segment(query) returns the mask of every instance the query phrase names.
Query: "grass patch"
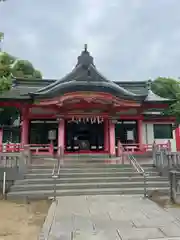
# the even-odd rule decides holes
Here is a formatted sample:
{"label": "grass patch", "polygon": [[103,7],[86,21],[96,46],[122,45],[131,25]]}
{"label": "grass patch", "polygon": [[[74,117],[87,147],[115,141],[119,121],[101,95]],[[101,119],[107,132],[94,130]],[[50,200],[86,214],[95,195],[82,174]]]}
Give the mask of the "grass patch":
{"label": "grass patch", "polygon": [[47,200],[34,201],[26,203],[18,202],[12,202],[5,200],[0,200],[0,239],[7,240],[25,240],[23,239],[30,240],[36,240],[39,233],[46,217],[48,210],[50,206],[51,202]]}

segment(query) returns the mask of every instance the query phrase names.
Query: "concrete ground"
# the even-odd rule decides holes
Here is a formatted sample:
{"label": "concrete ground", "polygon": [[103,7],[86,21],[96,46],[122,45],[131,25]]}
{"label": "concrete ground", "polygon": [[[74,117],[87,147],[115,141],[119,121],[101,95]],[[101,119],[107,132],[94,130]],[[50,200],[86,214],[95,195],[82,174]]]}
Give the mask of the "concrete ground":
{"label": "concrete ground", "polygon": [[161,239],[174,240],[172,239],[180,240],[180,222],[179,215],[175,214],[167,209],[165,210],[157,205],[157,204],[147,199],[137,196],[77,196],[73,197],[61,197],[57,199],[57,202],[53,202],[49,211],[49,214],[43,227],[43,232],[39,239],[41,240],[45,239],[54,240],[102,240],[136,240]]}

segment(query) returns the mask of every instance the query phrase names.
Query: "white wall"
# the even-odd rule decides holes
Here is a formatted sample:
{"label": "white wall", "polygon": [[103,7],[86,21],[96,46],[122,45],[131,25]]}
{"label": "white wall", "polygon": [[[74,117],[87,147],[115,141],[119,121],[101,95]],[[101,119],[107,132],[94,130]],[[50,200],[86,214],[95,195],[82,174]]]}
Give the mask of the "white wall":
{"label": "white wall", "polygon": [[[153,144],[154,140],[157,142],[155,143],[164,143],[168,141],[169,140],[171,141],[172,151],[176,151],[176,146],[175,131],[173,131],[173,139],[155,139],[154,138],[153,124],[157,124],[157,122],[148,123],[144,122],[143,123],[143,143],[146,144]],[[173,124],[170,122],[158,122],[158,124],[171,124],[169,123]]]}

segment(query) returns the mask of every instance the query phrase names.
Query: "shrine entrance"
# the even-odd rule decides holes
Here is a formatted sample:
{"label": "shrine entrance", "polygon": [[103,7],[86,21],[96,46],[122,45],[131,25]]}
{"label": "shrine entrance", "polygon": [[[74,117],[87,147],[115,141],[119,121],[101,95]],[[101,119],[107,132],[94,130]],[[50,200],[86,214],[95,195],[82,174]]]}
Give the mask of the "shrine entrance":
{"label": "shrine entrance", "polygon": [[65,134],[66,132],[65,139],[65,151],[68,152],[85,152],[83,153],[90,152],[100,152],[104,151],[104,123],[103,121],[99,121],[96,119],[93,120],[89,119],[79,119],[81,120],[77,120],[73,121],[71,120],[66,120],[65,123]]}

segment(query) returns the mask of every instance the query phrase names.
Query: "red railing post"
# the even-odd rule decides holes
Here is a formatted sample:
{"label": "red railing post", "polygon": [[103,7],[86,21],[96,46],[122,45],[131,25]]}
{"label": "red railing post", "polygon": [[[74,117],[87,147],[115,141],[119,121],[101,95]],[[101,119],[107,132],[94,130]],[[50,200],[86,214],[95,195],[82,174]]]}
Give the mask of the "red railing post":
{"label": "red railing post", "polygon": [[172,150],[171,141],[169,140],[168,139],[167,146],[168,151],[171,151]]}
{"label": "red railing post", "polygon": [[54,147],[52,142],[49,147],[49,153],[53,155],[54,153]]}
{"label": "red railing post", "polygon": [[120,140],[118,140],[117,145],[117,157],[120,157],[121,155],[121,144]]}

